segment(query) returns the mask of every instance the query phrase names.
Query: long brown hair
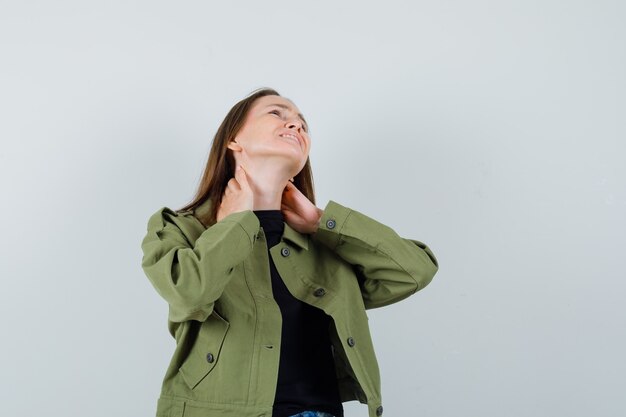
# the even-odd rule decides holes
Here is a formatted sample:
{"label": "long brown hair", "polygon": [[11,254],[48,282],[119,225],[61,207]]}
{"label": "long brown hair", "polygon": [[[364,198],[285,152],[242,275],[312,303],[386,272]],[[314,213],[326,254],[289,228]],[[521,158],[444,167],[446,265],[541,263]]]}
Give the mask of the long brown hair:
{"label": "long brown hair", "polygon": [[[218,210],[221,203],[222,196],[229,180],[234,177],[235,159],[227,146],[231,140],[235,138],[239,131],[243,126],[250,108],[258,98],[270,95],[281,96],[276,90],[269,88],[260,88],[252,92],[233,106],[227,114],[215,134],[201,181],[192,201],[176,211],[180,212],[193,210],[209,199],[212,203],[207,213],[201,213],[199,220],[207,227],[216,223]],[[294,178],[293,184],[315,205],[314,186],[310,160],[307,156],[307,160],[303,168]]]}

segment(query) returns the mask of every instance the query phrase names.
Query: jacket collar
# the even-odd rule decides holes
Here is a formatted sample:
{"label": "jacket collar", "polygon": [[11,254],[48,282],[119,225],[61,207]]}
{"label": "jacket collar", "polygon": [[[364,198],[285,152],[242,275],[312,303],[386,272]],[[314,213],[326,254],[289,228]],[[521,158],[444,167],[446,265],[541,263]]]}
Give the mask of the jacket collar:
{"label": "jacket collar", "polygon": [[[309,239],[308,235],[300,233],[291,227],[288,223],[284,222],[285,227],[284,228],[283,237],[288,240],[297,245],[301,248],[308,250],[308,243]],[[206,199],[206,200],[196,207],[193,211],[197,218],[202,217],[207,215],[210,209],[211,205],[210,199]]]}
{"label": "jacket collar", "polygon": [[285,226],[283,234],[283,237],[288,240],[302,248],[308,251],[308,235],[299,232],[292,228],[289,224],[285,222],[284,224]]}

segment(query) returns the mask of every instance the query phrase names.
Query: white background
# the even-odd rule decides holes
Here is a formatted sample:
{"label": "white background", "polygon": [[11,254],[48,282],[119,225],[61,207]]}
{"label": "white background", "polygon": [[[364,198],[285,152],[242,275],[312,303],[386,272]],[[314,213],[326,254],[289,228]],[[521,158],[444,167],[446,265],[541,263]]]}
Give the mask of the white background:
{"label": "white background", "polygon": [[[331,199],[385,223],[403,236],[427,242],[439,259],[440,270],[429,287],[400,303],[368,313],[381,369],[385,416],[551,416],[625,416],[626,352],[625,276],[626,222],[626,24],[626,7],[622,1],[469,1],[303,2],[121,1],[3,2],[0,14],[0,175],[2,230],[0,312],[2,319],[0,403],[5,416],[153,416],[161,382],[175,344],[166,329],[167,309],[141,270],[141,243],[149,216],[163,205],[178,209],[193,198],[213,135],[230,106],[256,88],[269,85],[296,103],[312,127],[311,157],[319,208]],[[346,417],[366,416],[366,406],[353,402],[345,403]]]}

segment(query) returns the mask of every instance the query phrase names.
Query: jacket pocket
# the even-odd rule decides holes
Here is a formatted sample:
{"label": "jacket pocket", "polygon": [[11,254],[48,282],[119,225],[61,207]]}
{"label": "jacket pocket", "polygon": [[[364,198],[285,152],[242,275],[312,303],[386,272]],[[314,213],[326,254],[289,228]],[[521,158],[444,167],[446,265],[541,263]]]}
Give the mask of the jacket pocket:
{"label": "jacket pocket", "polygon": [[213,369],[217,365],[224,340],[226,336],[230,324],[214,310],[210,316],[201,324],[198,335],[188,356],[179,369],[183,379],[190,389],[194,389]]}

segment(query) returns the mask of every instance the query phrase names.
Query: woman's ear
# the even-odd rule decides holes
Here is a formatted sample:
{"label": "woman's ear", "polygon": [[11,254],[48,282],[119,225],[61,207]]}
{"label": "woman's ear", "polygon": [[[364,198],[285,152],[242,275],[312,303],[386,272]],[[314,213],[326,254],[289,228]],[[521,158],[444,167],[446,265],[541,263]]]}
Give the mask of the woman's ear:
{"label": "woman's ear", "polygon": [[236,142],[236,140],[233,140],[229,142],[227,146],[228,148],[234,151],[241,151],[242,149],[241,145]]}

